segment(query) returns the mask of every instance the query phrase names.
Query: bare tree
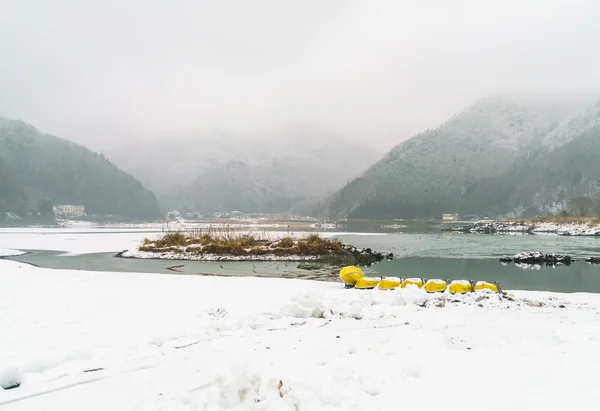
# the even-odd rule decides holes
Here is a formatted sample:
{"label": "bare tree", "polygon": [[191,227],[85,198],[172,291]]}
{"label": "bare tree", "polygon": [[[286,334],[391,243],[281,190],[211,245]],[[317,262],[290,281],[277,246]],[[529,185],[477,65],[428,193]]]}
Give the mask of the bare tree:
{"label": "bare tree", "polygon": [[594,201],[589,197],[577,197],[571,199],[571,205],[576,211],[579,216],[584,217],[590,214],[594,207]]}

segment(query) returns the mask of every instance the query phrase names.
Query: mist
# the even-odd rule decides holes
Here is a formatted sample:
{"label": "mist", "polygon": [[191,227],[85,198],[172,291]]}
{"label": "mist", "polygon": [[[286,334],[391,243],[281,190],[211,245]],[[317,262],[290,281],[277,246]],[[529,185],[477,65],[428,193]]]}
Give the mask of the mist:
{"label": "mist", "polygon": [[433,128],[474,100],[497,93],[580,94],[600,91],[600,56],[595,52],[600,34],[600,3],[593,0],[461,1],[285,1],[277,0],[235,1],[95,1],[57,0],[53,2],[26,0],[1,0],[0,5],[0,116],[22,119],[47,132],[94,147],[107,140],[159,138],[167,133],[194,135],[228,133],[251,139],[266,134],[285,138],[287,130],[308,127],[380,147],[389,147],[425,129]]}

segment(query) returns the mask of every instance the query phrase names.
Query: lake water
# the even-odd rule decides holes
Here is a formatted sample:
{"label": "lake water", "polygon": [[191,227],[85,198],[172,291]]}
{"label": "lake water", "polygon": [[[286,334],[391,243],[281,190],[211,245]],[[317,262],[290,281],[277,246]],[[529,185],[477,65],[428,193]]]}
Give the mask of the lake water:
{"label": "lake water", "polygon": [[[375,276],[389,276],[498,281],[503,289],[516,289],[567,292],[600,292],[600,265],[592,265],[584,262],[583,258],[592,255],[600,255],[600,238],[566,237],[547,235],[483,235],[440,232],[437,226],[405,227],[402,232],[382,229],[380,233],[375,233],[374,227],[369,227],[371,232],[361,232],[354,227],[354,233],[335,233],[343,242],[380,251],[395,253],[396,259],[365,268],[366,273]],[[48,268],[102,271],[144,272],[168,274],[283,277],[295,277],[325,280],[337,280],[337,268],[317,266],[288,262],[209,262],[146,260],[116,258],[115,253],[122,250],[117,243],[114,247],[115,252],[87,253],[76,255],[66,255],[62,252],[32,250],[30,254],[11,258],[16,260]],[[569,266],[543,267],[536,269],[523,269],[517,266],[500,264],[498,258],[503,255],[512,255],[522,251],[540,251],[544,253],[559,253],[573,255],[580,260]],[[111,242],[118,243],[120,238],[138,241],[148,233],[117,232],[108,230],[101,233],[67,233],[65,240],[94,243],[110,236]],[[26,250],[25,244],[36,244],[35,238],[24,238],[22,233],[3,232],[1,246],[10,249],[11,235],[19,236],[18,248]]]}

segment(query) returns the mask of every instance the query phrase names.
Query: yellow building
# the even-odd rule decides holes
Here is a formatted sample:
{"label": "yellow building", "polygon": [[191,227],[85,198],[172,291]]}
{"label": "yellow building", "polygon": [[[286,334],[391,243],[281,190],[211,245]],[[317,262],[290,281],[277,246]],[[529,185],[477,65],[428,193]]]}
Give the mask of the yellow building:
{"label": "yellow building", "polygon": [[445,221],[457,221],[459,218],[458,214],[443,214],[442,216],[442,220]]}

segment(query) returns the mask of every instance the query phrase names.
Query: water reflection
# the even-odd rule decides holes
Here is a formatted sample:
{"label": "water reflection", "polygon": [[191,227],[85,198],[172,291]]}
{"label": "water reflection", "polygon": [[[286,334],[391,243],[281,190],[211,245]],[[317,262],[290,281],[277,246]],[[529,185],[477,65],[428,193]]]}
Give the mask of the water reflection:
{"label": "water reflection", "polygon": [[[580,260],[568,266],[547,267],[543,266],[530,266],[526,270],[514,264],[502,264],[495,259],[469,259],[426,257],[409,257],[380,263],[364,270],[371,275],[447,279],[485,280],[491,282],[498,281],[503,289],[513,289],[567,292],[591,292],[600,293],[600,265],[591,265]],[[302,278],[338,281],[338,267],[324,267],[316,265],[293,262],[214,262],[146,260],[115,258],[113,253],[98,253],[73,256],[64,256],[61,252],[45,251],[37,251],[27,255],[14,257],[12,259],[48,268],[99,271],[113,271],[170,274],[277,277],[290,278]]]}
{"label": "water reflection", "polygon": [[530,266],[525,269],[513,264],[501,264],[497,260],[487,259],[419,258],[413,257],[384,262],[373,267],[372,271],[373,275],[430,278],[453,279],[463,279],[475,281],[484,280],[491,282],[498,281],[503,289],[514,289],[565,292],[591,292],[600,293],[600,265],[594,265],[579,261],[567,266]]}

